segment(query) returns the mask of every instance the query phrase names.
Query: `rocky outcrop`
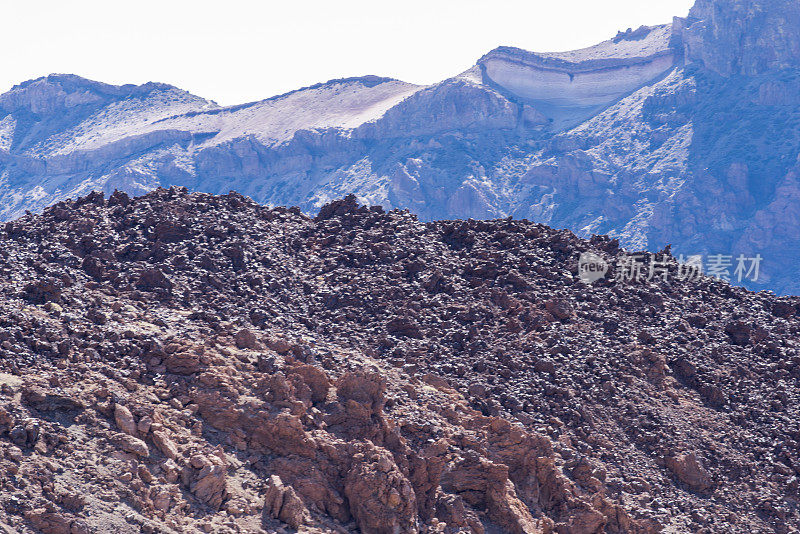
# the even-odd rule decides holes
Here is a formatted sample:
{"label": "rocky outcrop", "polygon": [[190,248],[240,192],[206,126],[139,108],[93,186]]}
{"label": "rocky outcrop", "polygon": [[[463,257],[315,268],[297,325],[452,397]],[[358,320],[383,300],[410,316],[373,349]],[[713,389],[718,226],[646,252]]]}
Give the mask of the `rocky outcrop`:
{"label": "rocky outcrop", "polygon": [[800,7],[796,3],[777,0],[697,0],[687,19],[679,19],[675,22],[681,27],[681,36],[687,60],[699,62],[705,67],[724,76],[739,75],[760,75],[785,69],[800,68]]}
{"label": "rocky outcrop", "polygon": [[709,472],[702,466],[694,453],[687,453],[675,456],[671,456],[666,459],[666,464],[680,480],[694,490],[701,491],[706,490],[712,486],[712,478]]}
{"label": "rocky outcrop", "polygon": [[362,532],[373,534],[412,533],[419,533],[418,512],[415,493],[409,481],[405,478],[389,452],[368,448],[354,456],[355,464],[347,474],[344,481],[344,494],[351,504],[351,511]]}
{"label": "rocky outcrop", "polygon": [[292,487],[286,487],[277,475],[272,475],[269,479],[265,496],[264,513],[275,519],[279,520],[294,529],[298,529],[310,519],[310,515],[305,506]]}

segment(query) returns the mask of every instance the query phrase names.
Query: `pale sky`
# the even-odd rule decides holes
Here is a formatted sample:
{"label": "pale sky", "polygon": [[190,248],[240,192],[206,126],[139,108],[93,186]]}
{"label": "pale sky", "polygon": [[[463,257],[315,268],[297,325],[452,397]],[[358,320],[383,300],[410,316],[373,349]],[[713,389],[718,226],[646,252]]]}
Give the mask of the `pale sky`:
{"label": "pale sky", "polygon": [[694,0],[333,0],[247,1],[168,0],[127,2],[87,0],[0,0],[0,93],[25,80],[53,73],[70,73],[113,84],[165,82],[225,105],[254,101],[333,78],[374,74],[422,84],[434,83],[468,69],[481,55],[502,44],[534,51],[559,51],[585,47],[614,36],[618,30],[670,22],[673,16],[686,16]]}

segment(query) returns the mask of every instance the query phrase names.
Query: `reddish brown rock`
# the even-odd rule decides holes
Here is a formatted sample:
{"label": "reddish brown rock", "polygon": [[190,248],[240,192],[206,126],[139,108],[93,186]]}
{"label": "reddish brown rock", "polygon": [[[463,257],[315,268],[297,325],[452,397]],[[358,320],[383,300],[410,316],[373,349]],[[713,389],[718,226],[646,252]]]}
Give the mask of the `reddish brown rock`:
{"label": "reddish brown rock", "polygon": [[117,404],[115,407],[114,416],[117,427],[123,432],[131,436],[136,437],[138,436],[137,425],[134,417],[130,410],[121,404]]}
{"label": "reddish brown rock", "polygon": [[113,443],[123,451],[134,454],[140,457],[145,458],[149,456],[149,449],[146,443],[140,439],[127,434],[114,434],[111,439]]}
{"label": "reddish brown rock", "polygon": [[561,299],[556,299],[552,300],[548,300],[545,304],[547,311],[551,313],[556,319],[564,321],[568,320],[574,315],[574,311],[570,303]]}
{"label": "reddish brown rock", "polygon": [[258,349],[261,345],[258,340],[255,334],[251,330],[247,329],[240,329],[236,334],[234,340],[237,347],[241,349]]}
{"label": "reddish brown rock", "polygon": [[312,398],[312,402],[316,403],[320,403],[325,401],[331,388],[331,384],[326,374],[318,368],[311,365],[300,365],[290,372],[301,376],[304,382],[311,390]]}
{"label": "reddish brown rock", "polygon": [[[238,195],[216,196],[162,190],[112,206],[97,196],[13,223],[13,236],[0,234],[0,393],[0,523],[22,530],[36,528],[25,516],[35,509],[43,525],[56,513],[73,529],[103,530],[116,521],[145,532],[255,530],[267,490],[272,504],[263,513],[263,530],[298,527],[310,530],[476,532],[653,533],[673,525],[700,531],[784,532],[800,527],[800,518],[785,495],[795,490],[798,325],[796,298],[752,293],[709,279],[622,286],[609,279],[591,286],[575,281],[575,262],[583,251],[625,259],[617,244],[600,236],[586,242],[567,232],[515,220],[422,223],[405,213],[350,206],[314,222],[295,210],[262,208]],[[61,290],[58,305],[25,292],[25,283],[51,277]],[[189,239],[155,239],[152,229],[166,219],[198,232]],[[160,269],[173,289],[135,287],[145,269]],[[261,348],[240,331],[270,328]],[[97,514],[97,510],[124,510],[125,517]],[[694,457],[669,452],[694,451]]]}
{"label": "reddish brown rock", "polygon": [[164,362],[168,371],[172,373],[183,375],[190,375],[198,372],[202,369],[200,355],[190,350],[185,351],[177,352],[168,355]]}
{"label": "reddish brown rock", "polygon": [[205,456],[197,454],[191,457],[187,469],[191,469],[189,489],[198,499],[214,509],[219,509],[228,495],[227,474],[227,467],[221,459],[213,455]]}
{"label": "reddish brown rock", "polygon": [[146,291],[150,291],[154,289],[171,289],[173,285],[172,283],[159,268],[148,268],[141,271],[137,277],[136,286],[138,288]]}
{"label": "reddish brown rock", "polygon": [[[44,534],[73,534],[72,526],[74,520],[50,507],[50,511],[46,508],[38,508],[28,511],[25,515],[26,519],[37,529]],[[81,532],[80,525],[76,525],[76,529],[74,534]]]}
{"label": "reddish brown rock", "polygon": [[294,529],[298,529],[310,520],[310,515],[302,501],[297,495],[293,488],[285,486],[279,476],[271,475],[268,481],[264,502],[264,514],[285,523]]}
{"label": "reddish brown rock", "polygon": [[694,490],[701,491],[711,488],[713,483],[711,475],[703,466],[694,452],[667,457],[666,462],[667,467],[684,483]]}
{"label": "reddish brown rock", "polygon": [[164,430],[159,430],[152,432],[151,436],[154,444],[163,455],[172,460],[177,460],[180,456],[177,446],[174,442]]}
{"label": "reddish brown rock", "polygon": [[366,534],[378,534],[415,533],[419,532],[419,519],[417,514],[416,497],[412,486],[400,471],[388,451],[375,448],[366,448],[354,456],[354,463],[344,479],[344,492],[350,504],[350,511],[358,524],[360,530]]}

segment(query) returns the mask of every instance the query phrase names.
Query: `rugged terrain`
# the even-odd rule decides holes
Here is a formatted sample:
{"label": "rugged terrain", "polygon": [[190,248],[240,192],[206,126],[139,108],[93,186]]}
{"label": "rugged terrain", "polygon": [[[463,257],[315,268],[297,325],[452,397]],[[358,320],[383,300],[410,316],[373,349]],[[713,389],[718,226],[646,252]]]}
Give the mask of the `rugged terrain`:
{"label": "rugged terrain", "polygon": [[0,97],[0,219],[6,220],[94,190],[141,194],[163,184],[218,194],[234,190],[268,205],[296,205],[311,216],[328,201],[354,193],[367,204],[409,209],[423,220],[516,217],[569,229],[586,238],[595,233],[618,237],[624,246],[655,251],[670,243],[677,254],[763,255],[765,261],[760,282],[750,287],[788,294],[800,294],[800,211],[800,165],[800,6],[783,0],[699,0],[689,15],[665,25],[628,30],[596,46],[571,52],[539,53],[504,47],[489,52],[464,73],[426,87],[372,76],[331,81],[254,103],[225,107],[167,85],[112,86],[68,75],[54,75],[22,83]]}
{"label": "rugged terrain", "polygon": [[615,239],[587,239],[522,220],[421,222],[409,212],[359,206],[353,196],[324,206],[313,220],[296,208],[266,208],[236,193],[216,197],[172,187],[137,197],[93,194],[5,224],[0,241],[0,531],[59,533],[116,532],[444,532],[448,533],[793,532],[800,528],[799,299],[751,292],[708,278],[681,282],[669,249],[657,256],[669,270],[653,282],[614,282],[616,266],[603,280],[587,286],[577,276],[578,255],[591,251],[614,265],[628,257]]}

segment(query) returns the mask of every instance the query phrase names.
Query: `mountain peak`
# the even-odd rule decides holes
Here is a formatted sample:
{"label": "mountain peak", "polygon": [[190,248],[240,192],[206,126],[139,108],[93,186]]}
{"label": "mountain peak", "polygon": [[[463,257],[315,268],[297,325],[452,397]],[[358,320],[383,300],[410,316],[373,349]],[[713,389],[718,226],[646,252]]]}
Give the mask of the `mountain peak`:
{"label": "mountain peak", "polygon": [[698,0],[686,19],[676,19],[677,23],[682,25],[682,38],[687,60],[700,63],[708,69],[724,76],[739,74],[748,75],[757,75],[789,68],[800,67],[800,2],[785,0]]}
{"label": "mountain peak", "polygon": [[72,74],[60,74],[56,73],[22,82],[0,96],[0,109],[10,113],[24,110],[37,114],[46,114],[82,105],[148,94],[154,91],[165,91],[186,92],[168,84],[151,82],[140,85],[128,84],[119,86],[91,80]]}
{"label": "mountain peak", "polygon": [[359,76],[340,78],[330,80],[316,85],[319,86],[324,86],[343,83],[349,83],[353,82],[362,84],[366,87],[373,87],[384,83],[393,82],[399,82],[400,80],[394,78],[375,75],[362,75],[364,76]]}

